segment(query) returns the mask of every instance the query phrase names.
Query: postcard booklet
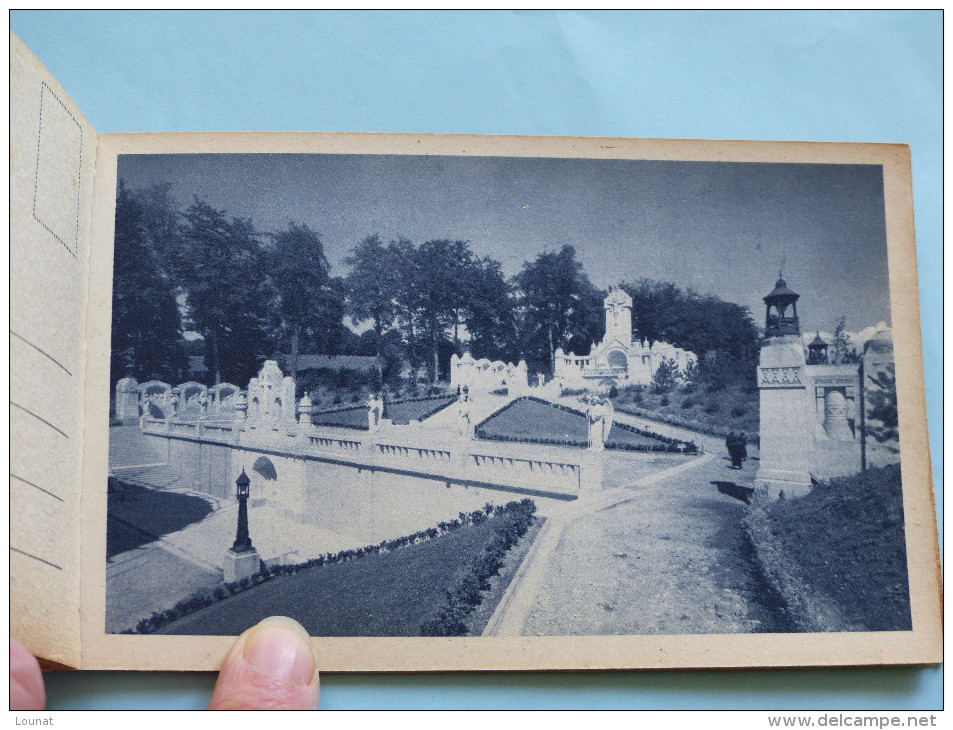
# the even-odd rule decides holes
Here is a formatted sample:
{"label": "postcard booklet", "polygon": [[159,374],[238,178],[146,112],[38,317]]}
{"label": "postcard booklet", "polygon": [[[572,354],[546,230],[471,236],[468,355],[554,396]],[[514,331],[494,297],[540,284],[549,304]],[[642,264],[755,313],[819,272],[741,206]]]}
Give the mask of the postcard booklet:
{"label": "postcard booklet", "polygon": [[400,671],[772,667],[938,663],[941,659],[939,558],[924,399],[909,151],[904,145],[361,134],[98,134],[42,65],[13,37],[11,56],[11,632],[49,662],[79,669],[217,669],[234,637],[269,614],[291,615],[312,634],[322,671]]}

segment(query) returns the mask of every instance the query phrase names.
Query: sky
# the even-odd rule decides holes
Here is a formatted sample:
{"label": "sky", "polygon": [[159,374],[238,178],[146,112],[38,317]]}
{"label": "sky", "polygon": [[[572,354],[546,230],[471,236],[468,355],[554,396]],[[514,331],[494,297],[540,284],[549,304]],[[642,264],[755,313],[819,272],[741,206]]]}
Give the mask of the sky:
{"label": "sky", "polygon": [[251,218],[260,231],[277,231],[293,220],[320,233],[334,276],[348,273],[343,260],[360,239],[377,232],[386,241],[402,236],[418,243],[437,238],[468,239],[475,254],[498,259],[509,277],[542,252],[573,245],[591,281],[600,288],[644,277],[664,281],[750,307],[755,323],[763,325],[763,296],[773,289],[780,268],[789,287],[799,293],[798,311],[803,331],[832,331],[841,315],[854,333],[890,318],[882,170],[876,165],[845,165],[382,155],[223,154],[121,155],[118,174],[132,189],[171,182],[173,197],[185,206],[196,196],[231,216]]}

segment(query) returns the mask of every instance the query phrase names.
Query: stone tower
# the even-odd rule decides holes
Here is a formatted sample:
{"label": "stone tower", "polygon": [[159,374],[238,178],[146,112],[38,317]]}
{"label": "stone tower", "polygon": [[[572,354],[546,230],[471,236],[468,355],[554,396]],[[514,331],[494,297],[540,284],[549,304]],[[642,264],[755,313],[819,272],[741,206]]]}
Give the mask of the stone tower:
{"label": "stone tower", "polygon": [[608,343],[616,339],[628,346],[632,340],[632,299],[624,290],[616,288],[610,291],[604,302],[604,306],[606,313],[606,321],[605,336],[603,342]]}
{"label": "stone tower", "polygon": [[758,382],[760,393],[760,464],[756,479],[757,486],[766,491],[769,498],[802,496],[811,490],[810,457],[812,446],[812,416],[807,407],[806,389],[807,385],[806,362],[796,309],[798,294],[788,288],[783,278],[779,278],[773,291],[764,298],[766,309],[765,338],[762,343],[758,371]]}

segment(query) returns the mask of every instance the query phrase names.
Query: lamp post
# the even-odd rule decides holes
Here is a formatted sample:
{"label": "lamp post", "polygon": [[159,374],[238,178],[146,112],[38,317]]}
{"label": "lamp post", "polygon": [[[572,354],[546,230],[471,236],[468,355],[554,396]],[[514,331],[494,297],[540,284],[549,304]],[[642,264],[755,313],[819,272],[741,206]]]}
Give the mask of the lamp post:
{"label": "lamp post", "polygon": [[238,520],[236,538],[230,550],[235,553],[243,553],[254,549],[251,542],[248,527],[247,503],[249,495],[250,480],[243,469],[241,474],[236,481],[237,495],[239,502]]}

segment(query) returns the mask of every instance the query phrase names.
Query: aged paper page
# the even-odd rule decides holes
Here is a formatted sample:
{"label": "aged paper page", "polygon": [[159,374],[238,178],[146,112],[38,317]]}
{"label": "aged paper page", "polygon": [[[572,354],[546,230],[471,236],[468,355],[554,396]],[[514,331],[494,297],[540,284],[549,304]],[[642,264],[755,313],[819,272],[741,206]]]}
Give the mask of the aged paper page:
{"label": "aged paper page", "polygon": [[11,35],[11,213],[10,222],[11,304],[10,319],[11,425],[10,504],[11,632],[40,657],[69,665],[79,665],[79,512],[83,449],[84,363],[84,331],[91,199],[95,166],[96,133],[56,81],[16,37]]}
{"label": "aged paper page", "polygon": [[[105,669],[149,669],[210,670],[218,667],[233,639],[205,627],[190,630],[224,606],[250,606],[260,588],[271,590],[268,584],[293,588],[294,580],[285,574],[265,576],[262,583],[250,588],[231,578],[241,568],[228,551],[234,536],[233,555],[251,554],[235,547],[241,542],[242,511],[249,506],[251,535],[263,561],[277,555],[272,564],[299,562],[310,555],[303,540],[288,551],[282,540],[293,541],[306,520],[342,509],[346,511],[334,528],[341,531],[359,528],[372,519],[404,525],[402,510],[435,509],[444,499],[470,505],[478,499],[518,499],[511,492],[534,495],[541,504],[547,499],[546,523],[513,579],[522,595],[506,594],[499,604],[506,609],[499,621],[494,615],[481,635],[460,637],[323,634],[313,638],[321,671],[437,671],[656,668],[792,667],[929,663],[941,661],[940,586],[936,524],[926,431],[910,174],[909,150],[903,145],[884,145],[715,141],[402,135],[297,134],[195,134],[104,135],[99,138],[90,285],[91,290],[87,335],[90,359],[87,371],[88,398],[86,404],[87,434],[84,473],[82,572],[83,667]],[[458,405],[444,419],[442,428],[428,431],[421,423],[401,425],[382,418],[381,425],[373,421],[377,400],[368,400],[368,415],[358,406],[354,407],[367,431],[379,427],[380,432],[342,431],[328,425],[313,425],[310,406],[299,403],[297,411],[289,406],[293,386],[273,361],[267,360],[256,377],[236,384],[241,390],[227,417],[217,410],[225,396],[209,397],[215,387],[193,382],[144,384],[138,408],[124,425],[126,436],[161,445],[163,462],[154,469],[177,469],[189,479],[188,488],[214,501],[216,511],[206,522],[197,522],[140,550],[109,556],[107,542],[107,474],[133,473],[132,466],[110,463],[109,392],[110,311],[117,190],[124,157],[140,156],[149,163],[177,165],[195,154],[196,164],[229,164],[227,152],[263,156],[261,181],[295,177],[288,169],[267,167],[278,160],[282,166],[294,158],[343,155],[354,168],[363,171],[362,163],[402,165],[400,158],[419,160],[413,164],[423,167],[426,157],[446,156],[446,164],[485,159],[501,167],[504,179],[517,165],[506,160],[533,158],[539,163],[579,161],[643,162],[667,171],[668,162],[686,166],[703,163],[707,171],[723,163],[747,163],[733,166],[730,174],[747,174],[758,165],[783,166],[794,175],[811,166],[857,168],[876,183],[874,201],[881,222],[878,243],[883,269],[876,283],[885,314],[891,321],[895,359],[900,438],[896,461],[900,462],[905,549],[904,571],[909,587],[906,616],[885,629],[832,628],[812,629],[776,628],[766,631],[747,618],[734,624],[723,621],[727,603],[711,607],[676,601],[671,595],[690,595],[694,585],[714,581],[704,574],[718,571],[704,565],[697,567],[673,559],[667,574],[652,574],[656,586],[671,585],[671,593],[659,596],[648,608],[672,623],[658,622],[642,633],[623,630],[633,624],[611,623],[631,609],[620,600],[609,603],[602,596],[622,595],[637,600],[644,591],[639,571],[650,576],[652,558],[636,563],[638,559],[656,554],[671,557],[664,547],[674,543],[703,562],[710,544],[679,543],[677,533],[642,538],[632,526],[632,548],[607,550],[597,539],[587,540],[583,526],[574,532],[579,550],[562,563],[557,562],[563,538],[570,535],[570,528],[560,533],[546,526],[598,525],[602,516],[621,506],[632,521],[619,527],[621,544],[628,540],[627,525],[638,523],[644,534],[649,534],[653,517],[649,509],[639,510],[643,499],[654,498],[664,508],[666,494],[656,486],[670,479],[672,493],[692,493],[676,517],[719,503],[735,521],[722,523],[732,530],[741,522],[743,507],[715,486],[710,475],[731,473],[719,449],[724,449],[724,440],[706,442],[704,454],[667,453],[667,469],[659,479],[636,474],[649,460],[595,449],[592,435],[574,451],[547,452],[544,446],[493,445],[467,434],[472,409],[487,409],[473,420],[488,418],[493,391],[481,392],[474,407],[461,392]],[[856,397],[856,373],[817,374],[809,393],[812,409],[818,401],[818,418],[841,419],[842,433],[847,427],[844,396]],[[784,242],[792,256],[783,272],[794,288],[803,288],[806,280],[824,273],[823,267],[802,267],[801,280],[795,283],[791,270],[796,270],[802,255],[798,239]],[[550,611],[560,590],[573,578],[579,587],[575,594],[586,602],[586,612]],[[216,173],[195,173],[198,184],[221,190],[259,180],[253,174],[226,178]],[[626,331],[625,300],[611,291],[606,297],[606,335],[613,326]],[[629,241],[600,244],[606,258],[627,263],[639,260],[641,254]],[[743,286],[752,290],[757,303],[778,275],[778,263],[772,259],[764,280],[743,281]],[[213,583],[193,594],[205,605],[194,611],[185,587],[175,582],[187,574]],[[725,221],[714,216],[709,220],[740,227],[748,219],[747,198],[743,197]],[[252,476],[252,499],[248,505],[235,495],[236,478],[240,473]],[[572,575],[575,557],[591,547],[595,553],[591,570]],[[123,586],[136,591],[141,604],[118,611],[109,601],[123,602]],[[766,385],[802,386],[798,378],[807,371],[803,363],[790,380]],[[533,200],[506,200],[517,213],[532,209]],[[357,198],[360,188],[372,178],[356,176],[347,193]],[[543,380],[525,384],[526,392],[546,396]],[[707,610],[711,623],[686,621],[695,610]],[[561,349],[556,353],[566,361],[578,362],[578,370],[588,366],[584,356],[564,355]],[[519,468],[530,474],[525,483],[508,477],[506,470]],[[567,201],[590,194],[588,186],[581,186],[560,200]],[[408,494],[426,495],[396,503],[392,495],[406,488]],[[557,189],[562,179],[549,174],[541,189]],[[271,499],[280,506],[269,522],[262,517]],[[351,214],[346,204],[359,208],[349,197],[337,213],[343,219]],[[152,566],[159,563],[179,566],[160,575]],[[680,478],[685,472],[703,474],[690,484]],[[828,440],[820,421],[814,431],[826,445]],[[606,413],[593,410],[582,416],[604,420]],[[815,283],[814,303],[823,296],[824,286]],[[823,244],[810,249],[813,256],[830,245],[822,235]],[[665,629],[686,618],[685,631]],[[389,509],[367,510],[371,499]],[[594,376],[608,377],[615,372],[608,366]],[[792,401],[795,417],[800,417],[801,401]],[[306,533],[317,541],[325,538],[316,530]],[[665,173],[679,186],[682,175]],[[588,173],[583,179],[595,186],[596,176]],[[707,189],[701,184],[691,192],[699,196]],[[193,172],[187,166],[175,169],[187,176]],[[227,596],[226,586],[235,588],[235,599]],[[601,216],[616,214],[596,206]],[[782,313],[773,326],[786,324]],[[619,473],[624,483],[609,483]],[[163,182],[162,176],[152,176],[149,182]],[[787,296],[783,280],[776,288]],[[270,534],[263,525],[279,525]],[[621,201],[638,209],[641,202]],[[693,253],[678,251],[689,262]],[[348,597],[340,605],[342,613],[348,607]],[[565,573],[551,566],[570,566]],[[394,533],[408,535],[417,528]],[[320,195],[310,187],[306,195]],[[810,306],[802,299],[802,313]],[[624,417],[616,410],[616,424]],[[295,560],[281,556],[294,552]],[[785,196],[791,190],[779,185]],[[299,523],[288,514],[300,515]],[[234,530],[238,515],[239,535]],[[826,414],[825,398],[831,401]],[[724,595],[738,596],[725,589]]]}

